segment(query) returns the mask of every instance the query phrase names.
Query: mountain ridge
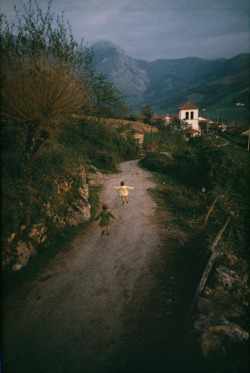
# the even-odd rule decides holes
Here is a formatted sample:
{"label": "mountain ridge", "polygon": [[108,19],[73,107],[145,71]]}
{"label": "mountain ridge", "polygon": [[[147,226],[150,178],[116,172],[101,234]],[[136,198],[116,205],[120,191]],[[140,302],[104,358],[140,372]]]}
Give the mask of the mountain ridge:
{"label": "mountain ridge", "polygon": [[243,102],[244,106],[240,111],[244,111],[244,121],[249,120],[249,100],[247,100],[247,92],[249,92],[249,77],[250,55],[249,53],[240,54],[229,59],[223,58],[213,60],[196,57],[189,57],[177,59],[157,59],[153,61],[146,61],[129,57],[122,48],[111,42],[104,41],[93,44],[94,58],[93,62],[97,72],[109,75],[108,80],[126,96],[126,100],[136,112],[140,111],[142,107],[147,104],[151,106],[153,110],[159,114],[174,113],[178,107],[190,101],[194,104],[207,110],[211,107],[215,106],[221,99],[223,104],[228,101],[231,110],[235,106],[236,102]]}
{"label": "mountain ridge", "polygon": [[[147,75],[145,71],[139,67],[136,61],[130,57],[126,55],[125,51],[121,48],[110,42],[101,41],[103,42],[98,42],[93,45],[94,53],[94,64],[96,68],[99,73],[107,74],[110,76],[109,80],[124,94],[127,96],[140,96],[142,92],[146,89],[147,85],[149,82]],[[130,83],[128,86],[128,80]]]}

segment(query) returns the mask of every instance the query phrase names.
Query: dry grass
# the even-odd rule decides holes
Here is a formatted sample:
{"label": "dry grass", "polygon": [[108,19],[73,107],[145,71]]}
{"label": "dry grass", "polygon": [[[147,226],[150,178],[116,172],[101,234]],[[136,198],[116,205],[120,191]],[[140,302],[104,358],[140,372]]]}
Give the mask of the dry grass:
{"label": "dry grass", "polygon": [[[136,121],[138,122],[129,121],[120,119],[106,118],[100,118],[100,122],[106,125],[107,125],[111,126],[115,128],[119,128],[127,125],[136,126],[137,126],[145,131],[144,132],[150,133],[151,131],[151,126],[142,122]],[[86,116],[85,118],[89,120],[98,121],[98,118],[96,117]],[[158,130],[156,127],[152,126],[152,132],[156,133]]]}

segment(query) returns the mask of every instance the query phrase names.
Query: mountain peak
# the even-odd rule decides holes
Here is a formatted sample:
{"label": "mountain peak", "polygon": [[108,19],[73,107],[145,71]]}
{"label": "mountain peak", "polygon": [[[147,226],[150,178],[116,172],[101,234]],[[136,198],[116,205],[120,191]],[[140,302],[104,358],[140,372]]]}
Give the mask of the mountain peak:
{"label": "mountain peak", "polygon": [[103,52],[108,50],[110,49],[114,49],[118,51],[120,53],[125,54],[125,51],[120,47],[114,43],[110,41],[108,41],[102,40],[97,42],[92,45],[94,49],[96,49]]}
{"label": "mountain peak", "polygon": [[139,67],[137,61],[127,56],[124,50],[115,44],[109,41],[99,41],[93,45],[94,56],[93,61],[96,68],[98,72],[109,76],[109,80],[126,96],[141,96],[148,86],[149,80],[146,71],[142,68]]}
{"label": "mountain peak", "polygon": [[[133,108],[137,109],[148,104],[161,115],[167,112],[175,113],[177,108],[181,106],[192,98],[193,104],[208,109],[210,106],[217,105],[218,99],[222,101],[222,106],[229,101],[230,110],[234,102],[232,96],[234,95],[236,102],[243,102],[247,106],[247,97],[249,66],[249,58],[250,54],[238,55],[231,59],[226,59],[208,60],[196,57],[190,57],[178,59],[160,59],[150,62],[134,59],[126,55],[124,50],[112,42],[103,40],[93,44],[94,55],[93,59],[93,63],[98,73],[108,75],[108,80],[113,83],[126,98]],[[248,114],[244,114],[246,118]]]}

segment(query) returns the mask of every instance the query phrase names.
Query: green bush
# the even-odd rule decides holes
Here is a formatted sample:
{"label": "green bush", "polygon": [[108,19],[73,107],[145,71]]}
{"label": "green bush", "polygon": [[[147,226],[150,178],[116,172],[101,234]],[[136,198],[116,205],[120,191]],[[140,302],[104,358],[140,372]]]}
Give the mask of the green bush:
{"label": "green bush", "polygon": [[25,225],[26,227],[45,220],[50,225],[46,206],[49,202],[51,211],[55,214],[62,213],[63,206],[59,202],[56,182],[62,181],[70,175],[73,184],[68,196],[69,202],[75,198],[79,188],[79,175],[72,173],[71,170],[76,170],[83,165],[88,171],[88,165],[92,164],[103,171],[116,171],[118,163],[123,160],[137,157],[138,147],[132,138],[124,139],[113,129],[97,122],[82,121],[75,121],[64,127],[56,141],[43,147],[30,159],[26,153],[26,138],[23,133],[24,127],[16,121],[3,122],[1,139],[2,145],[2,215],[4,219],[2,226],[2,237],[7,238],[14,232],[19,232],[18,236],[22,234],[20,227]]}
{"label": "green bush", "polygon": [[199,215],[204,214],[205,208],[203,195],[192,189],[181,186],[171,186],[167,185],[161,193],[161,197],[164,199],[165,203],[172,211],[176,212],[178,216],[182,216],[182,220],[183,222],[183,216],[185,220],[194,219],[198,217]]}
{"label": "green bush", "polygon": [[[173,180],[175,187],[166,186],[161,192],[160,196],[182,224],[191,219],[196,219],[200,216],[205,215],[217,196],[221,195],[209,220],[209,230],[213,233],[219,230],[227,217],[232,216],[230,227],[224,235],[224,239],[229,241],[229,245],[235,245],[238,251],[247,255],[248,240],[249,214],[248,206],[250,201],[249,192],[250,179],[249,164],[249,155],[246,150],[229,146],[218,146],[217,144],[202,138],[195,138],[187,143],[179,142],[179,146],[166,154],[166,143],[156,152],[152,153],[148,153],[140,163],[145,167],[152,171],[160,172],[165,175],[166,181],[168,176]],[[205,193],[201,192],[204,187]]]}
{"label": "green bush", "polygon": [[119,135],[116,130],[101,123],[94,121],[89,121],[81,120],[74,123],[73,125],[66,127],[60,137],[60,141],[64,144],[73,148],[79,158],[83,158],[88,161],[91,161],[94,166],[101,169],[105,169],[115,171],[119,162],[126,159],[133,159],[137,157],[139,149],[133,138],[129,137],[126,139]]}
{"label": "green bush", "polygon": [[249,163],[246,156],[243,157],[241,151],[236,152],[224,147],[218,147],[210,142],[199,138],[195,138],[186,145],[180,144],[180,146],[171,153],[171,156],[167,156],[162,152],[148,153],[146,157],[142,160],[142,165],[153,171],[160,171],[173,177],[179,180],[179,182],[198,189],[204,188],[211,190],[220,187],[223,191],[228,190],[233,191],[247,199],[249,187]]}

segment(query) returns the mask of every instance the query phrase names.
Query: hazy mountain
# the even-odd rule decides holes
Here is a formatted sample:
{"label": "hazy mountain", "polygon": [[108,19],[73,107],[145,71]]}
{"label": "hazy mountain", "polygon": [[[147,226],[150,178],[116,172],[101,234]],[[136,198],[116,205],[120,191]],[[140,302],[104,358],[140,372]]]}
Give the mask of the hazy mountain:
{"label": "hazy mountain", "polygon": [[110,80],[121,92],[127,96],[142,96],[145,91],[150,85],[150,80],[146,71],[142,68],[140,66],[135,59],[129,57],[125,54],[124,50],[110,42],[102,41],[94,44],[94,64],[98,72],[110,75]]}
{"label": "hazy mountain", "polygon": [[201,108],[209,109],[220,102],[224,105],[235,107],[236,102],[240,102],[244,103],[246,108],[249,104],[249,76],[250,54],[242,54],[230,59],[207,60],[193,57],[178,59],[162,59],[150,62],[134,59],[126,55],[123,49],[110,42],[103,41],[93,45],[94,53],[94,64],[98,72],[111,75],[109,79],[126,97],[129,103],[136,109],[140,110],[145,104],[149,104],[157,114],[163,114],[176,112],[178,107],[189,101]]}

